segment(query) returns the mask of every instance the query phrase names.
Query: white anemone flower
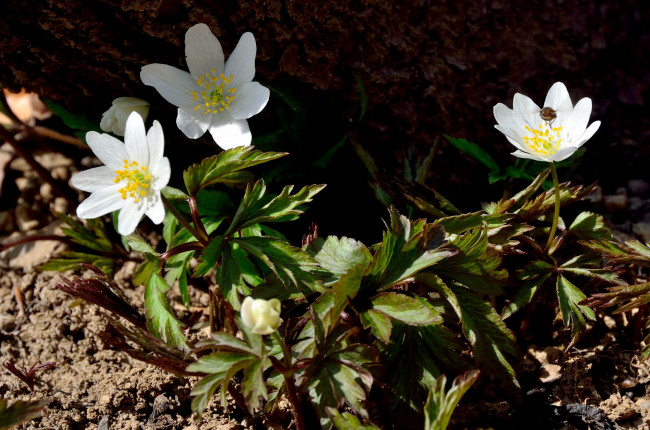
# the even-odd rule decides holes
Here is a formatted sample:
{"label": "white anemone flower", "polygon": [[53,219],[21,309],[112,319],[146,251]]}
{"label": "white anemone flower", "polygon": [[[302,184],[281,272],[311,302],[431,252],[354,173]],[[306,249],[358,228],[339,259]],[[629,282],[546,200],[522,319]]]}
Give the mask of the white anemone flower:
{"label": "white anemone flower", "polygon": [[512,155],[519,157],[548,162],[561,161],[569,157],[581,146],[590,139],[600,126],[600,121],[596,121],[587,127],[592,108],[591,98],[583,98],[574,107],[564,83],[557,82],[550,88],[542,108],[537,105],[528,97],[518,93],[514,97],[512,110],[500,103],[494,107],[494,116],[498,123],[495,128],[503,133],[506,137],[517,149]]}
{"label": "white anemone flower", "polygon": [[244,299],[241,308],[241,317],[243,322],[253,333],[263,335],[270,334],[277,330],[282,321],[280,317],[281,303],[279,300],[274,298],[270,300],[258,299],[254,299],[249,296]]}
{"label": "white anemone flower", "polygon": [[95,218],[119,210],[118,221],[118,232],[122,235],[130,235],[135,229],[143,216],[146,215],[156,224],[162,223],[165,211],[161,198],[161,189],[167,185],[171,171],[168,157],[163,157],[164,147],[164,137],[160,122],[156,121],[146,134],[143,119],[137,112],[132,112],[126,122],[124,143],[110,135],[90,131],[86,136],[87,143],[94,153],[105,165],[80,172],[72,177],[71,184],[78,189],[92,194],[77,207],[77,216],[86,219]]}
{"label": "white anemone flower", "polygon": [[150,105],[147,101],[134,97],[118,97],[112,103],[111,108],[103,114],[100,124],[100,128],[106,132],[111,132],[119,136],[124,136],[126,121],[130,114],[135,111],[142,117],[143,121],[146,121],[149,111]]}
{"label": "white anemone flower", "polygon": [[177,126],[188,138],[195,139],[200,137],[208,130],[217,144],[224,149],[250,145],[252,138],[247,119],[260,112],[267,104],[270,94],[269,89],[254,81],[255,68],[256,42],[251,32],[244,33],[228,60],[224,63],[224,56],[220,43],[205,24],[196,24],[187,31],[185,38],[185,52],[189,73],[168,65],[152,64],[142,67],[141,78],[144,84],[152,86],[169,102],[178,107]]}

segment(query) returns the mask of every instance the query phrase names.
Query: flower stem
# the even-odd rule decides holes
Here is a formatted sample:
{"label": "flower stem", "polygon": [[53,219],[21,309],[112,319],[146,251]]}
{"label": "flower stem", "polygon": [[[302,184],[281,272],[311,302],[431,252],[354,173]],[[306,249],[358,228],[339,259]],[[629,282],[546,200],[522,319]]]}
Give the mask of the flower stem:
{"label": "flower stem", "polygon": [[178,220],[180,224],[188,230],[203,246],[207,246],[208,242],[206,238],[198,233],[189,223],[178,211],[165,196],[161,195],[162,202],[165,206],[174,216]]}
{"label": "flower stem", "polygon": [[195,228],[196,228],[198,233],[202,235],[207,242],[208,237],[209,237],[202,222],[201,221],[196,201],[196,199],[193,195],[188,201],[190,208],[191,213]]}
{"label": "flower stem", "polygon": [[557,229],[558,222],[560,209],[560,196],[559,183],[556,169],[555,162],[551,162],[551,171],[554,185],[555,193],[555,208],[552,225],[547,243],[545,249],[547,251],[549,250]]}
{"label": "flower stem", "polygon": [[296,426],[296,430],[305,430],[305,426],[304,421],[300,399],[298,397],[293,375],[294,371],[292,365],[292,361],[291,352],[277,330],[272,333],[272,335],[274,340],[280,345],[283,355],[284,366],[286,370],[282,372],[286,383],[288,397],[293,409]]}

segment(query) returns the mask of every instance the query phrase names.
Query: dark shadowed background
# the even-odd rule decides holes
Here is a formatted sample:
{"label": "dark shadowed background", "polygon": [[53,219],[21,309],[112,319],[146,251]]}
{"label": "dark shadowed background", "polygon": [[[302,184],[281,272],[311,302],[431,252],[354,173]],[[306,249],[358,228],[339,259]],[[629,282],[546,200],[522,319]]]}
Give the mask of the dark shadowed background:
{"label": "dark shadowed background", "polygon": [[[571,179],[584,184],[598,179],[606,192],[624,184],[630,178],[647,178],[650,138],[648,111],[649,85],[650,9],[639,1],[421,1],[389,2],[381,0],[339,1],[231,1],[171,0],[29,1],[6,0],[0,14],[0,86],[16,91],[23,87],[97,122],[115,97],[130,95],[144,98],[154,104],[150,118],[160,119],[168,139],[166,153],[179,167],[218,150],[208,137],[188,147],[175,125],[175,109],[139,80],[140,67],[153,62],[170,64],[186,70],[184,55],[184,32],[192,25],[204,21],[220,40],[228,56],[244,31],[253,31],[258,45],[256,79],[276,89],[268,108],[250,121],[254,137],[273,132],[278,111],[286,100],[276,94],[290,94],[301,106],[304,124],[299,135],[261,147],[293,153],[284,162],[295,168],[278,179],[283,183],[327,182],[329,186],[310,213],[325,234],[349,235],[362,239],[377,239],[385,213],[365,182],[371,178],[347,143],[323,168],[314,169],[309,158],[319,157],[350,133],[388,175],[401,176],[401,161],[409,148],[424,156],[439,141],[427,182],[464,210],[478,210],[480,201],[499,197],[503,184],[488,185],[486,168],[463,155],[441,138],[443,133],[478,143],[503,165],[513,162],[511,146],[493,127],[492,106],[501,101],[511,106],[513,93],[522,92],[541,104],[549,87],[558,80],[566,84],[574,102],[588,95],[593,101],[592,120],[602,120],[600,131],[586,144],[586,152]],[[368,98],[367,114],[357,123],[361,91],[354,78],[358,77]],[[345,207],[337,202],[351,200]]]}

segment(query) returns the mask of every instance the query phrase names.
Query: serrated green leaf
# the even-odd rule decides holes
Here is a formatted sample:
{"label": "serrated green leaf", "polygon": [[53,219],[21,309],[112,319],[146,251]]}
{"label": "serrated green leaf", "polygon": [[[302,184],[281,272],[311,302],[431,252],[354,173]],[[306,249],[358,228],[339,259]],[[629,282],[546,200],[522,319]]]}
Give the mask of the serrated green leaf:
{"label": "serrated green leaf", "polygon": [[[192,402],[192,409],[199,418],[207,406],[209,400],[218,388],[222,387],[222,392],[224,392],[230,380],[230,376],[254,362],[259,361],[256,357],[251,355],[231,352],[217,352],[202,357],[196,362],[189,365],[186,370],[189,372],[207,373],[208,375],[198,382],[191,393],[194,398]],[[222,403],[226,403],[225,393],[222,393]]]}
{"label": "serrated green leaf", "polygon": [[445,243],[445,232],[443,227],[430,224],[426,224],[422,221],[411,222],[405,217],[400,215],[395,209],[391,207],[391,225],[384,235],[382,242],[377,249],[372,262],[367,269],[367,277],[364,281],[364,288],[376,291],[381,291],[387,289],[420,271],[433,265],[455,254],[454,250],[440,249]]}
{"label": "serrated green leaf", "polygon": [[478,378],[479,374],[479,370],[473,370],[465,373],[454,380],[450,389],[445,392],[447,379],[444,375],[437,378],[434,385],[430,389],[426,404],[424,409],[425,419],[424,430],[445,430],[456,406],[465,393],[474,383]]}
{"label": "serrated green leaf", "polygon": [[597,214],[590,212],[583,212],[577,216],[569,228],[570,232],[577,236],[577,238],[582,240],[601,239],[610,239],[612,238],[610,229],[607,226],[603,217]]}
{"label": "serrated green leaf", "polygon": [[160,275],[158,270],[152,270],[148,280],[145,285],[145,313],[148,321],[149,331],[170,345],[185,351],[189,350],[185,337],[182,331],[182,323],[176,319],[170,306],[166,294],[169,288],[166,282]]}
{"label": "serrated green leaf", "polygon": [[595,314],[593,310],[587,306],[578,304],[587,298],[574,284],[573,284],[562,275],[558,275],[556,286],[560,308],[565,326],[571,328],[573,341],[583,332],[586,327],[586,322],[585,317],[591,320],[596,320]]}
{"label": "serrated green leaf", "polygon": [[313,291],[324,291],[319,282],[321,270],[317,261],[300,249],[292,246],[275,238],[267,236],[261,237],[245,237],[232,239],[232,242],[237,244],[241,247],[248,253],[258,258],[272,270],[285,285],[293,285],[300,289],[304,294],[308,294]]}
{"label": "serrated green leaf", "polygon": [[644,283],[635,285],[610,287],[607,293],[597,293],[578,303],[580,304],[595,307],[604,307],[617,306],[613,313],[620,313],[629,311],[633,309],[638,308],[650,302],[650,283]]}
{"label": "serrated green leaf", "polygon": [[40,271],[53,271],[64,272],[70,270],[78,270],[81,263],[89,264],[98,268],[109,276],[113,277],[115,266],[115,259],[109,258],[93,254],[65,251],[60,254],[60,258],[53,258],[44,263],[40,264],[36,269]]}
{"label": "serrated green leaf", "polygon": [[329,236],[321,245],[314,257],[320,264],[325,269],[337,276],[341,276],[354,267],[361,265],[367,266],[372,259],[372,255],[366,246],[360,242],[346,237],[338,238],[334,236]]}
{"label": "serrated green leaf", "polygon": [[96,251],[113,253],[113,245],[112,241],[108,236],[102,221],[98,219],[90,219],[86,220],[88,227],[77,221],[72,217],[62,213],[54,212],[54,215],[71,228],[62,228],[63,233],[70,237],[73,242]]}
{"label": "serrated green leaf", "polygon": [[7,399],[0,399],[0,430],[4,430],[20,424],[27,421],[40,417],[41,410],[50,403],[49,399],[33,401],[27,401],[17,400],[9,405]]}
{"label": "serrated green leaf", "polygon": [[493,375],[498,377],[508,388],[519,389],[519,385],[513,368],[506,357],[514,358],[517,354],[514,336],[490,304],[465,288],[449,285],[449,288],[456,297],[451,299],[456,302],[460,309],[459,317],[463,327],[463,333],[472,345],[475,361]]}
{"label": "serrated green leaf", "polygon": [[303,205],[312,201],[313,196],[324,189],[325,185],[313,185],[304,187],[297,193],[293,195],[290,194],[294,186],[286,186],[278,196],[273,198],[266,195],[266,187],[264,181],[261,179],[255,183],[253,187],[247,187],[245,195],[240,204],[230,225],[225,234],[229,234],[235,232],[252,225],[269,222],[281,222],[295,219],[304,212]]}
{"label": "serrated green leaf", "polygon": [[244,169],[276,159],[286,155],[286,153],[266,152],[257,151],[252,145],[247,147],[241,146],[235,148],[229,149],[215,156],[205,159],[201,162],[193,165],[183,172],[183,175],[186,187],[191,196],[196,196],[202,187],[221,182],[233,182],[234,178],[229,176]]}
{"label": "serrated green leaf", "polygon": [[241,389],[245,399],[248,409],[251,414],[261,406],[260,396],[265,400],[268,398],[268,394],[264,377],[264,366],[261,360],[254,360],[244,369],[244,373],[241,384]]}

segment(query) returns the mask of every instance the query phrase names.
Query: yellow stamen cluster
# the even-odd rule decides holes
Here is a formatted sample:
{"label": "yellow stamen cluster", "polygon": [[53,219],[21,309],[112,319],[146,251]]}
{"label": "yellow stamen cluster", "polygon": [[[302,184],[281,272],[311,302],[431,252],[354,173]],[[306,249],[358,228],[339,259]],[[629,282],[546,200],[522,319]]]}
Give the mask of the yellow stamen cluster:
{"label": "yellow stamen cluster", "polygon": [[232,82],[233,74],[226,78],[223,73],[217,76],[214,68],[209,72],[205,72],[205,77],[201,76],[196,82],[198,86],[203,90],[199,91],[190,91],[194,101],[198,102],[194,110],[197,111],[201,109],[204,114],[215,113],[221,112],[228,109],[229,105],[235,97],[236,88],[225,88]]}
{"label": "yellow stamen cluster", "polygon": [[560,147],[561,140],[560,135],[561,127],[552,128],[546,123],[539,125],[538,129],[534,129],[528,126],[525,126],[526,130],[532,134],[533,137],[523,136],[524,143],[534,152],[543,156],[549,156],[557,152]]}
{"label": "yellow stamen cluster", "polygon": [[133,198],[136,203],[139,202],[140,198],[146,196],[152,178],[146,166],[139,166],[138,162],[134,161],[130,163],[124,158],[124,170],[115,170],[116,176],[113,182],[116,183],[126,181],[126,185],[119,190],[122,199],[126,200],[127,196]]}

